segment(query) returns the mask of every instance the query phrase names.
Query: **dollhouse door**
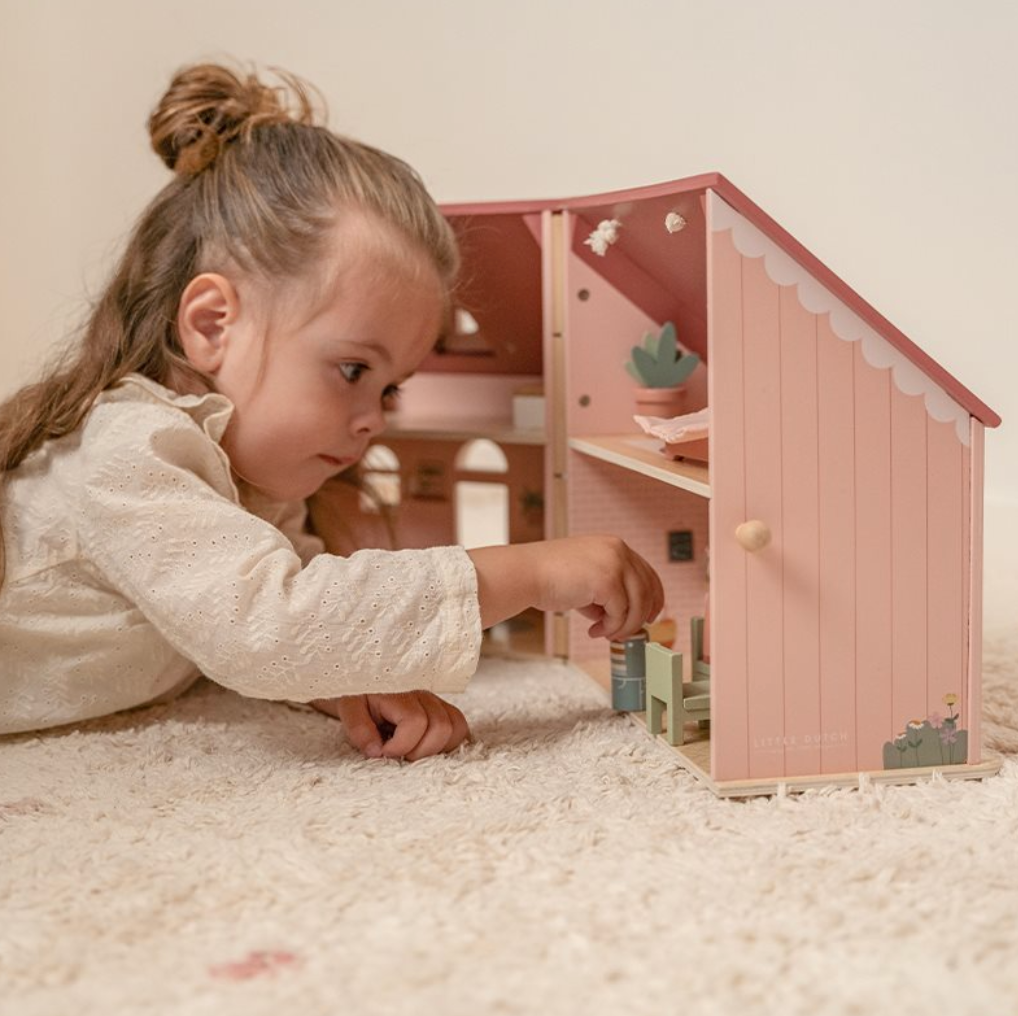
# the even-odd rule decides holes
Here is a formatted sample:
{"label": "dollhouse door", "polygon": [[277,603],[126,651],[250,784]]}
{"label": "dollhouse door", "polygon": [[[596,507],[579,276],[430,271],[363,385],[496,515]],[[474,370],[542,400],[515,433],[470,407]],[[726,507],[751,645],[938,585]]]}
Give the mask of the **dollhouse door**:
{"label": "dollhouse door", "polygon": [[967,712],[971,452],[967,417],[936,419],[919,374],[851,311],[730,205],[709,190],[707,205],[709,400],[711,408],[711,612],[713,628],[712,775],[717,781],[884,769],[884,744],[909,725],[935,716],[953,694]]}

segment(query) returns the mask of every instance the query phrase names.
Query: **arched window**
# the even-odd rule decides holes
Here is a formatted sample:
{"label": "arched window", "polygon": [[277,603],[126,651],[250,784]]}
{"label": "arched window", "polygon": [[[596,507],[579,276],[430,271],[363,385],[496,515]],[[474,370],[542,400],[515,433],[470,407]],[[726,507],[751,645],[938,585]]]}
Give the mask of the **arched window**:
{"label": "arched window", "polygon": [[466,444],[457,455],[455,463],[456,468],[459,472],[508,473],[508,461],[503,451],[495,442],[485,439],[476,439]]}

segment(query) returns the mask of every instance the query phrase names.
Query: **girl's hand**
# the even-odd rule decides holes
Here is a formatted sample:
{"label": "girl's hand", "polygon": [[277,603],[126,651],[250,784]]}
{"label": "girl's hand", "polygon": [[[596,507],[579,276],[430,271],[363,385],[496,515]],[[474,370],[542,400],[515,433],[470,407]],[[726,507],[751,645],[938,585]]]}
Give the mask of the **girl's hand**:
{"label": "girl's hand", "polygon": [[352,744],[367,757],[402,758],[412,761],[440,753],[452,751],[468,738],[469,730],[465,717],[459,709],[430,692],[415,691],[407,693],[373,694],[346,696],[338,698],[311,701],[312,707],[337,718],[343,723]]}
{"label": "girl's hand", "polygon": [[499,547],[480,548],[469,552],[477,573],[482,626],[488,627],[529,607],[560,612],[574,609],[593,622],[588,630],[589,636],[622,639],[634,634],[661,612],[665,600],[659,577],[649,564],[618,537],[591,535]]}

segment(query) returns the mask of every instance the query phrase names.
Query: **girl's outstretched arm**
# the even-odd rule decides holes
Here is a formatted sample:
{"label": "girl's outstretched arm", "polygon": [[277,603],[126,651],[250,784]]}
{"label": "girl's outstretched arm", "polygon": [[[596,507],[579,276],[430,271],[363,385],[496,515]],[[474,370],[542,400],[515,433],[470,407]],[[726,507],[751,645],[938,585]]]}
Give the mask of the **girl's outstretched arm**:
{"label": "girl's outstretched arm", "polygon": [[590,535],[506,546],[481,548],[469,551],[477,576],[482,628],[487,628],[530,607],[557,612],[576,610],[593,622],[588,630],[591,637],[626,638],[659,615],[665,599],[660,579],[648,563],[617,536]]}
{"label": "girl's outstretched arm", "polygon": [[[584,536],[527,544],[482,548],[468,551],[476,572],[482,626],[487,628],[530,607],[554,611],[577,610],[592,621],[591,636],[626,637],[662,610],[663,592],[659,578],[646,561],[616,537]],[[369,757],[403,757],[411,761],[457,748],[469,734],[466,720],[458,709],[428,691],[405,694],[353,696],[312,702],[313,706],[342,720],[352,744]],[[391,730],[391,737],[383,739],[383,730]]]}

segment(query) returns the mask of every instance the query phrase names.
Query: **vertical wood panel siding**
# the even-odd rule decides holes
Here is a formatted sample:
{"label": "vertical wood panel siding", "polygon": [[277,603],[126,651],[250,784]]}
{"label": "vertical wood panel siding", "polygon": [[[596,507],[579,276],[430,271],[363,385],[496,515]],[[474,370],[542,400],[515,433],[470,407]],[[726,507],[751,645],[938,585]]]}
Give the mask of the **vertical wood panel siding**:
{"label": "vertical wood panel siding", "polygon": [[[957,712],[960,708],[963,730],[968,724],[965,647],[961,620],[964,616],[964,557],[963,502],[965,495],[963,447],[957,439],[953,423],[943,423],[927,418],[928,523],[927,650],[928,665],[926,715],[951,713],[943,700],[946,693],[958,695]],[[945,760],[960,760],[945,752]]]}
{"label": "vertical wood panel siding", "polygon": [[[944,694],[955,693],[978,761],[978,692],[980,613],[974,550],[981,538],[977,433],[971,450],[959,441],[953,425],[930,419],[922,397],[905,395],[895,386],[890,370],[873,368],[864,360],[860,343],[844,341],[831,330],[829,315],[805,311],[793,286],[778,286],[765,273],[764,258],[742,257],[726,232],[709,234],[709,393],[712,416],[711,502],[713,663],[712,774],[716,780],[883,769],[883,745],[911,721],[946,713]],[[733,538],[737,525],[758,517],[772,529],[772,544],[750,555]]]}
{"label": "vertical wood panel siding", "polygon": [[768,547],[754,553],[745,553],[746,578],[747,642],[750,673],[748,704],[751,778],[777,777],[785,773],[783,606],[782,557],[783,553],[781,431],[781,332],[779,291],[766,274],[762,259],[746,259],[742,262],[744,395],[747,426],[745,432],[746,518],[764,520],[773,536]]}
{"label": "vertical wood panel siding", "polygon": [[743,359],[742,260],[728,233],[708,233],[708,365],[708,391],[712,422],[710,530],[711,534],[712,709],[711,722],[711,774],[717,780],[741,779],[749,775],[746,603],[746,554],[733,537],[735,529],[745,518],[745,439],[743,389],[744,370]]}
{"label": "vertical wood panel siding", "polygon": [[[802,307],[792,286],[780,288],[781,309],[781,354],[782,394],[781,410],[783,542],[784,725],[788,732],[821,731],[819,671],[820,667],[819,627],[818,432],[817,318]],[[821,746],[815,738],[801,734],[785,746],[786,775],[812,775],[821,771]]]}
{"label": "vertical wood panel siding", "polygon": [[891,384],[892,515],[892,717],[899,731],[911,720],[921,721],[926,717],[928,536],[927,445],[927,414],[921,397],[905,395]]}
{"label": "vertical wood panel siding", "polygon": [[966,501],[969,519],[966,549],[968,556],[967,641],[968,657],[967,704],[968,746],[968,763],[978,763],[981,756],[981,722],[982,624],[982,594],[983,498],[984,426],[973,418],[971,425],[971,441],[969,449],[969,467],[967,471],[970,485]]}
{"label": "vertical wood panel siding", "polygon": [[821,742],[821,772],[844,772],[856,769],[855,705],[856,585],[855,394],[852,344],[843,341],[831,332],[828,314],[818,317],[818,406],[820,587],[819,591]]}
{"label": "vertical wood panel siding", "polygon": [[856,550],[857,600],[856,627],[856,712],[858,733],[857,764],[862,771],[883,769],[883,745],[896,730],[892,709],[892,681],[891,658],[892,635],[891,570],[892,551],[891,516],[890,371],[873,369],[864,361],[860,344],[853,344],[856,405],[855,426]]}

